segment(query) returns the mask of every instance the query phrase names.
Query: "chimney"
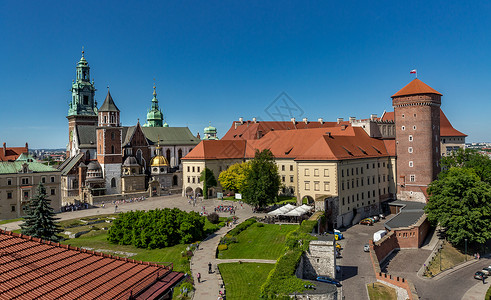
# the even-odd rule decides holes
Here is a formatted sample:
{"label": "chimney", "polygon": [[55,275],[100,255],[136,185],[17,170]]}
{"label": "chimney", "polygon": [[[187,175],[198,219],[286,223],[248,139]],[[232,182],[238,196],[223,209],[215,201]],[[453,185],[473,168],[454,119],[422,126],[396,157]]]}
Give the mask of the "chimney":
{"label": "chimney", "polygon": [[308,124],[308,119],[307,118],[303,118],[303,122],[306,124]]}
{"label": "chimney", "polygon": [[3,155],[6,156],[6,144],[4,141],[3,146]]}
{"label": "chimney", "polygon": [[241,125],[245,122],[243,122],[243,117],[241,117],[240,116],[239,121]]}
{"label": "chimney", "polygon": [[323,119],[324,118],[319,118],[318,121],[320,124],[324,124]]}
{"label": "chimney", "polygon": [[329,137],[331,138],[332,136],[331,137],[331,132],[326,132],[325,134]]}
{"label": "chimney", "polygon": [[28,143],[26,141],[25,146],[27,153],[29,153]]}
{"label": "chimney", "polygon": [[200,137],[200,133],[198,131],[197,134],[197,138],[200,139],[202,139]]}
{"label": "chimney", "polygon": [[253,117],[252,119],[253,123],[257,123],[257,121],[256,117]]}
{"label": "chimney", "polygon": [[345,120],[342,118],[337,118],[337,123],[339,124]]}
{"label": "chimney", "polygon": [[291,118],[291,122],[295,125],[296,123],[295,118]]}
{"label": "chimney", "polygon": [[356,118],[357,117],[349,117],[349,123],[351,123],[355,122]]}
{"label": "chimney", "polygon": [[377,114],[372,114],[371,113],[370,118],[372,121],[376,119],[377,118]]}

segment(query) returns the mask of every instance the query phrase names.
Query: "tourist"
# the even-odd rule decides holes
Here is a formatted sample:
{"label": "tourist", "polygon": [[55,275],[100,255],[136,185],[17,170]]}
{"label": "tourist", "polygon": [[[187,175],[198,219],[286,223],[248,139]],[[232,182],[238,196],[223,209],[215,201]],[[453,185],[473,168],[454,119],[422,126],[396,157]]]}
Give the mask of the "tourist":
{"label": "tourist", "polygon": [[200,283],[201,276],[199,272],[198,271],[197,276],[198,283]]}

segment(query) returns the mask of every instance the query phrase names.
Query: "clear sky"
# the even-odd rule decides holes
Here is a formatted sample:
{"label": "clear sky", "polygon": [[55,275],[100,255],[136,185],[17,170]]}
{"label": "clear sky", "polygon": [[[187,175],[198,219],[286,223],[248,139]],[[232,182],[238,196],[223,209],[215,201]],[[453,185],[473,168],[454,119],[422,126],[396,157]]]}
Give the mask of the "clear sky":
{"label": "clear sky", "polygon": [[124,126],[134,126],[139,118],[143,124],[151,102],[154,77],[156,81],[159,103],[170,126],[188,126],[195,135],[212,122],[221,137],[237,118],[270,120],[271,108],[282,108],[275,99],[284,91],[294,102],[297,110],[291,113],[298,119],[305,117],[313,121],[321,117],[326,121],[335,121],[337,117],[366,118],[392,109],[390,96],[412,80],[411,69],[418,69],[418,78],[443,94],[442,108],[455,128],[469,135],[467,141],[490,141],[491,83],[491,2],[466,1],[360,1],[33,1],[0,1],[0,117],[0,141],[12,146],[22,146],[27,140],[31,148],[64,148],[68,140],[67,104],[71,96],[70,90],[76,63],[80,59],[82,45],[97,89],[96,99],[101,106],[110,85],[111,93],[121,112],[121,120]]}

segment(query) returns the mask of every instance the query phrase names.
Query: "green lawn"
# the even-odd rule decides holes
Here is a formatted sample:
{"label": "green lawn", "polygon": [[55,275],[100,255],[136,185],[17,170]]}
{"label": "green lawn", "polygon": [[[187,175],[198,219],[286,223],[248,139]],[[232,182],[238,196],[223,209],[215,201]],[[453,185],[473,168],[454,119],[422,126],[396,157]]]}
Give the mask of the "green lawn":
{"label": "green lawn", "polygon": [[485,300],[491,300],[491,286],[490,286],[487,291],[486,295],[485,296]]}
{"label": "green lawn", "polygon": [[22,218],[18,218],[16,219],[2,220],[0,221],[0,225],[2,224],[13,223],[11,222],[21,221],[24,219]]}
{"label": "green lawn", "polygon": [[397,300],[397,294],[395,289],[381,283],[377,282],[373,284],[367,284],[367,287],[369,295],[369,299],[372,300]]}
{"label": "green lawn", "polygon": [[[460,251],[448,243],[444,243],[441,251],[434,256],[433,260],[429,264],[428,268],[428,272],[424,274],[429,277],[434,276],[443,271],[461,263],[465,262],[465,254]],[[472,255],[467,255],[467,260],[473,259]],[[441,268],[440,265],[440,260],[441,262]],[[441,259],[439,258],[441,254]]]}
{"label": "green lawn", "polygon": [[296,205],[296,197],[292,196],[280,196],[279,195],[277,204],[286,204],[288,203]]}
{"label": "green lawn", "polygon": [[284,225],[264,224],[264,227],[257,227],[258,223],[252,225],[246,230],[240,233],[237,237],[238,243],[233,243],[228,245],[228,249],[220,252],[218,258],[223,259],[234,259],[238,258],[251,259],[270,259],[277,260],[285,251],[285,238],[288,233],[299,227],[299,225]]}
{"label": "green lawn", "polygon": [[236,299],[258,299],[261,285],[265,282],[268,275],[274,266],[274,264],[248,263],[224,263],[219,265],[219,269],[225,285],[226,291],[226,298],[231,300]]}

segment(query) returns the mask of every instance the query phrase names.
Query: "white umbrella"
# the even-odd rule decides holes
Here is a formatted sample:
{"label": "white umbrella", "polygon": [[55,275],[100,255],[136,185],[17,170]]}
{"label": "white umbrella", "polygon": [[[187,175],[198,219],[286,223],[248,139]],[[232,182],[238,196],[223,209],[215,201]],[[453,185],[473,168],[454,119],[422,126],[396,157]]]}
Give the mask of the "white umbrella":
{"label": "white umbrella", "polygon": [[296,208],[295,207],[295,206],[288,204],[286,205],[281,207],[275,210],[268,213],[270,215],[282,215]]}

